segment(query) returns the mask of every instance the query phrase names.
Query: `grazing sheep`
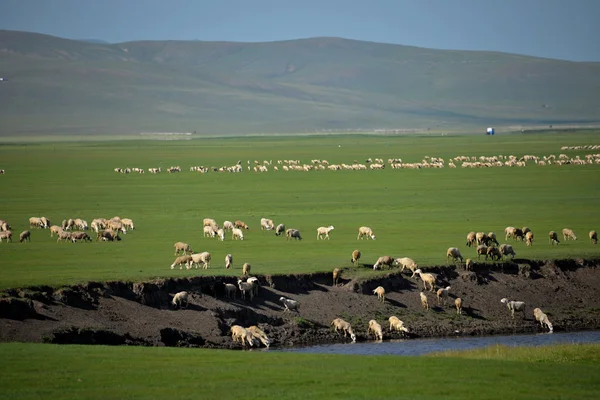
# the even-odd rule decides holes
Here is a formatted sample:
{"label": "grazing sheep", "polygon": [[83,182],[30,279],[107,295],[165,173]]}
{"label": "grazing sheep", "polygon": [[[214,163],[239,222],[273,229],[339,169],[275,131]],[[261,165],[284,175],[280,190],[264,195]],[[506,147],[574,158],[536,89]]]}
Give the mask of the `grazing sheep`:
{"label": "grazing sheep", "polygon": [[183,308],[183,303],[185,303],[185,307],[186,309],[189,303],[189,296],[188,292],[184,291],[183,291],[176,293],[173,298],[171,303],[172,303],[174,307]]}
{"label": "grazing sheep", "polygon": [[[117,232],[114,231],[110,229],[105,229],[107,230],[99,231],[97,234],[97,239],[95,240],[110,241],[120,241],[121,239]],[[64,231],[61,233],[65,233]]]}
{"label": "grazing sheep", "polygon": [[359,250],[355,250],[352,252],[352,256],[351,261],[355,266],[357,265],[359,260],[361,256],[361,252]]}
{"label": "grazing sheep", "polygon": [[249,295],[250,301],[252,301],[254,296],[255,291],[254,288],[254,283],[250,282],[244,282],[240,279],[238,279],[237,283],[241,293],[241,298],[245,300],[247,295]]}
{"label": "grazing sheep", "polygon": [[30,217],[29,220],[29,224],[32,229],[34,227],[39,228],[44,228],[43,223],[40,217]]}
{"label": "grazing sheep", "polygon": [[472,260],[469,257],[465,262],[465,270],[468,271],[472,270],[474,264]]}
{"label": "grazing sheep", "polygon": [[230,283],[226,283],[228,284],[225,284],[225,294],[227,299],[231,299],[232,297],[235,301],[237,290],[236,286]]}
{"label": "grazing sheep", "polygon": [[505,240],[507,240],[510,238],[515,238],[516,236],[516,230],[517,228],[510,226],[505,228]]}
{"label": "grazing sheep", "polygon": [[357,239],[363,239],[361,238],[366,237],[368,241],[369,237],[370,238],[373,240],[377,239],[376,238],[371,228],[370,227],[362,226],[359,229]]}
{"label": "grazing sheep", "polygon": [[82,241],[87,241],[91,242],[92,240],[89,235],[85,232],[80,231],[76,231],[71,233],[71,237],[73,242]]}
{"label": "grazing sheep", "polygon": [[261,330],[261,329],[254,325],[247,328],[246,329],[247,331],[251,333],[253,337],[259,340],[265,347],[269,348],[271,343],[265,332]]}
{"label": "grazing sheep", "polygon": [[206,251],[197,254],[193,254],[190,256],[191,260],[186,268],[191,269],[195,264],[197,269],[198,268],[201,262],[203,266],[203,269],[208,269],[210,266],[211,257],[211,253]]}
{"label": "grazing sheep", "polygon": [[244,222],[240,220],[236,220],[233,227],[246,230],[249,230],[249,228]]}
{"label": "grazing sheep", "polygon": [[174,245],[175,250],[175,254],[173,255],[179,255],[180,251],[182,254],[186,254],[188,253],[193,254],[193,251],[189,245],[189,244],[181,242],[176,242]]}
{"label": "grazing sheep", "polygon": [[230,269],[232,268],[233,258],[231,254],[227,254],[225,257],[225,267],[226,269]]}
{"label": "grazing sheep", "polygon": [[483,244],[487,245],[488,239],[487,234],[483,232],[477,232],[476,235],[476,241],[477,245],[481,245]]}
{"label": "grazing sheep", "polygon": [[389,270],[390,269],[391,269],[394,263],[395,259],[391,256],[382,256],[378,258],[377,262],[373,265],[373,269],[375,270],[380,269],[383,265],[387,265]]}
{"label": "grazing sheep", "polygon": [[463,262],[463,258],[458,248],[454,247],[450,247],[447,251],[447,261],[451,258],[453,258],[453,260],[455,263],[457,259],[460,259],[461,262]]}
{"label": "grazing sheep", "polygon": [[514,233],[513,238],[517,241],[523,241],[525,236],[525,235],[522,230],[523,229],[517,228],[516,227]]}
{"label": "grazing sheep", "polygon": [[424,273],[420,270],[422,269],[418,269],[413,273],[416,275],[420,275],[418,276],[422,279],[423,283],[424,290],[427,290],[428,283],[430,287],[430,291],[434,292],[435,286],[435,281],[436,279],[434,275],[430,273]]}
{"label": "grazing sheep", "polygon": [[467,240],[466,244],[468,247],[472,247],[476,242],[476,233],[472,231],[470,232],[469,232],[467,236]]}
{"label": "grazing sheep", "polygon": [[20,234],[19,240],[21,243],[25,241],[27,241],[31,242],[31,235],[30,231],[26,230]]}
{"label": "grazing sheep", "polygon": [[563,239],[566,241],[570,239],[573,240],[577,240],[577,236],[575,236],[575,232],[573,232],[573,230],[568,228],[564,228],[562,232],[563,232]]}
{"label": "grazing sheep", "polygon": [[275,228],[273,220],[265,218],[261,218],[260,222],[261,228],[261,230],[271,230]]}
{"label": "grazing sheep", "polygon": [[1,231],[0,234],[0,242],[4,241],[2,240],[6,238],[7,244],[9,241],[12,242],[12,233],[9,229],[8,231]]}
{"label": "grazing sheep", "polygon": [[390,326],[389,328],[390,332],[395,331],[407,333],[409,333],[409,330],[403,325],[403,321],[399,320],[396,316],[392,316],[390,317],[389,318]]}
{"label": "grazing sheep", "polygon": [[90,226],[92,230],[94,230],[97,234],[101,229],[105,229],[106,225],[106,223],[104,219],[102,218],[100,219],[96,219],[92,220],[92,222]]}
{"label": "grazing sheep", "polygon": [[203,226],[209,226],[214,227],[212,226],[217,226],[217,224],[215,220],[211,218],[204,218],[203,221]]}
{"label": "grazing sheep", "polygon": [[283,224],[278,224],[275,230],[275,235],[278,236],[282,235],[286,230],[285,225]]}
{"label": "grazing sheep", "polygon": [[74,228],[82,230],[87,230],[88,228],[89,230],[87,221],[86,221],[82,219],[78,218],[74,220]]}
{"label": "grazing sheep", "polygon": [[331,325],[336,333],[340,333],[338,332],[341,331],[344,333],[344,337],[347,337],[347,334],[349,334],[352,340],[352,342],[356,342],[356,337],[354,333],[353,332],[351,325],[347,322],[340,318],[337,318],[332,321]]}
{"label": "grazing sheep", "polygon": [[218,240],[224,241],[225,237],[225,234],[223,229],[218,229],[216,233],[216,236],[220,239]]}
{"label": "grazing sheep", "polygon": [[232,231],[232,240],[242,240],[244,239],[244,235],[242,230],[238,228],[234,228]]}
{"label": "grazing sheep", "polygon": [[244,263],[243,266],[243,271],[242,271],[244,276],[247,276],[249,273],[251,269],[251,265],[248,263]]}
{"label": "grazing sheep", "polygon": [[550,231],[548,235],[549,237],[549,243],[551,246],[555,244],[557,245],[560,243],[558,239],[557,233],[554,231]]}
{"label": "grazing sheep", "polygon": [[385,301],[385,290],[382,286],[378,286],[377,288],[372,291],[374,292],[372,293],[377,294],[378,300],[380,300],[383,304]]}
{"label": "grazing sheep", "polygon": [[299,314],[299,304],[296,300],[288,299],[284,297],[280,297],[279,301],[283,303],[284,307],[285,307],[284,312],[288,312],[295,311]]}
{"label": "grazing sheep", "polygon": [[370,320],[369,322],[367,334],[368,336],[371,332],[374,335],[376,340],[383,340],[383,334],[381,325],[375,320]]}
{"label": "grazing sheep", "polygon": [[215,237],[216,233],[216,230],[211,226],[205,226],[204,225],[203,230],[204,237]]}
{"label": "grazing sheep", "polygon": [[514,259],[516,255],[516,254],[512,246],[513,245],[505,244],[501,244],[499,248],[500,253],[502,257],[503,258],[507,258],[510,254],[511,256],[511,258]]}
{"label": "grazing sheep", "polygon": [[479,244],[481,245],[478,245],[476,250],[478,259],[480,259],[481,254],[482,255],[486,255],[487,253],[488,248],[487,245],[483,244]]}
{"label": "grazing sheep", "polygon": [[7,231],[12,229],[11,227],[6,221],[0,220],[0,231]]}
{"label": "grazing sheep", "polygon": [[456,298],[455,301],[455,305],[457,312],[457,314],[461,315],[462,313],[462,299],[460,298]]}
{"label": "grazing sheep", "polygon": [[322,239],[330,239],[329,234],[334,228],[335,227],[331,225],[327,227],[321,227],[317,228],[317,240]]}
{"label": "grazing sheep", "polygon": [[525,239],[527,247],[528,246],[532,246],[534,235],[532,231],[528,231],[525,235]]}
{"label": "grazing sheep", "polygon": [[189,266],[192,260],[192,256],[190,255],[184,255],[176,258],[174,262],[170,267],[170,269],[174,269],[178,264],[180,267],[181,270],[184,264],[188,270],[190,268]]}
{"label": "grazing sheep", "polygon": [[228,230],[230,231],[234,229],[235,228],[234,224],[230,221],[226,220],[223,224],[223,228],[224,230]]}
{"label": "grazing sheep", "polygon": [[253,335],[244,328],[238,325],[233,325],[230,330],[232,337],[233,342],[240,342],[243,346],[247,344],[248,346],[253,347],[254,343],[254,339]]}
{"label": "grazing sheep", "polygon": [[74,224],[74,220],[72,219],[67,219],[62,221],[61,226],[63,230],[69,230],[73,228]]}
{"label": "grazing sheep", "polygon": [[493,260],[491,261],[498,260],[501,258],[500,249],[495,246],[491,246],[487,248],[486,255],[486,261],[489,257]]}
{"label": "grazing sheep", "polygon": [[502,298],[504,299],[500,299],[501,303],[506,304],[508,308],[511,312],[512,317],[514,320],[515,312],[521,312],[523,313],[523,317],[525,317],[525,303],[521,301],[510,301],[506,298]]}
{"label": "grazing sheep", "polygon": [[291,239],[302,240],[299,230],[295,229],[287,229],[286,232],[286,241]]}
{"label": "grazing sheep", "polygon": [[403,272],[405,268],[411,270],[412,274],[411,278],[415,276],[414,271],[418,268],[418,264],[412,259],[408,257],[405,257],[401,258],[397,258],[394,263],[401,267],[401,271],[399,272]]}
{"label": "grazing sheep", "polygon": [[123,225],[126,229],[134,230],[134,224],[132,219],[128,218],[123,218],[121,221]]}
{"label": "grazing sheep", "polygon": [[421,291],[420,294],[420,298],[422,307],[426,309],[426,310],[430,310],[429,309],[428,299],[424,292]]}
{"label": "grazing sheep", "polygon": [[447,286],[446,288],[442,288],[437,290],[437,302],[438,306],[442,305],[441,303],[446,306],[446,299],[447,299],[449,295],[449,291],[451,288],[451,286]]}
{"label": "grazing sheep", "polygon": [[341,269],[337,268],[336,267],[333,271],[333,286],[337,286],[340,278],[341,273]]}
{"label": "grazing sheep", "polygon": [[589,232],[589,237],[591,241],[592,244],[597,244],[598,242],[597,232],[593,230]]}
{"label": "grazing sheep", "polygon": [[551,322],[549,320],[546,314],[539,308],[535,308],[533,311],[534,316],[537,321],[540,322],[541,327],[543,328],[544,324],[549,328],[549,332],[553,332],[553,326]]}
{"label": "grazing sheep", "polygon": [[497,246],[499,245],[499,241],[498,243],[496,235],[494,232],[490,232],[487,234],[488,240],[488,245],[492,242]]}
{"label": "grazing sheep", "polygon": [[57,243],[63,241],[72,241],[72,236],[71,232],[69,232],[62,230],[58,235],[57,239]]}

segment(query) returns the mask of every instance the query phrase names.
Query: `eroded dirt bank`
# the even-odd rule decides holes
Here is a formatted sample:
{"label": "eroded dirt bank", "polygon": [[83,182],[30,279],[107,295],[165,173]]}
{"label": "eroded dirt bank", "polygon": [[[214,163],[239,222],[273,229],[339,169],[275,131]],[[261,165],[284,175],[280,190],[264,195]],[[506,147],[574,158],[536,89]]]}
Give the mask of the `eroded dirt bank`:
{"label": "eroded dirt bank", "polygon": [[[467,272],[450,267],[432,267],[425,270],[437,274],[437,287],[451,286],[451,297],[447,306],[437,306],[434,293],[428,292],[429,303],[434,307],[427,312],[421,308],[419,296],[423,282],[394,270],[382,277],[356,280],[342,279],[342,285],[333,287],[331,273],[259,276],[262,286],[258,297],[251,302],[239,299],[226,301],[223,290],[223,283],[235,283],[236,278],[202,276],[188,279],[168,279],[134,283],[116,282],[90,282],[86,284],[61,288],[39,287],[6,290],[0,296],[0,341],[207,347],[212,348],[240,348],[229,337],[229,326],[236,324],[244,326],[258,325],[271,337],[272,347],[338,342],[345,340],[333,333],[329,324],[336,317],[343,318],[352,324],[358,340],[366,340],[368,320],[375,319],[385,328],[384,339],[396,338],[400,335],[387,332],[387,319],[392,315],[399,317],[410,330],[409,337],[420,337],[538,332],[543,329],[533,319],[532,309],[539,306],[548,314],[557,331],[600,329],[600,260],[565,260],[537,261],[517,260],[513,263],[476,265],[474,272]],[[525,318],[519,315],[513,321],[508,310],[499,300],[504,297],[527,302]],[[188,309],[174,309],[170,303],[175,293],[184,290],[192,293]],[[297,299],[301,304],[299,314],[284,313],[279,300],[281,296]],[[387,291],[385,304],[378,301],[372,290],[381,284]],[[454,306],[455,297],[462,297],[464,304],[464,315],[457,315]]]}

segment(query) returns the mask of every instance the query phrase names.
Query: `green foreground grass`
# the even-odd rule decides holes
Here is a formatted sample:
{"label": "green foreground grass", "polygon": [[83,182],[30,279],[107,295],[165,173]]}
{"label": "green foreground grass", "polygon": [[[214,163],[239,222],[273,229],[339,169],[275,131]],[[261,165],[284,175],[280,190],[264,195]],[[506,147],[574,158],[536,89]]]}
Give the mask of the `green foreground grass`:
{"label": "green foreground grass", "polygon": [[[32,232],[32,243],[0,243],[0,289],[44,284],[59,285],[95,280],[135,280],[156,277],[177,277],[204,274],[240,274],[242,263],[250,262],[254,274],[297,273],[329,270],[350,265],[350,254],[356,247],[362,251],[364,263],[373,263],[380,255],[410,256],[423,266],[445,264],[446,248],[457,245],[466,257],[474,257],[475,251],[464,246],[468,231],[494,231],[501,237],[505,226],[529,226],[536,235],[533,248],[515,243],[516,257],[534,259],[563,258],[599,258],[600,247],[591,245],[586,234],[593,229],[599,230],[600,165],[530,166],[525,168],[449,169],[286,172],[193,173],[188,170],[192,165],[220,166],[256,160],[297,159],[307,164],[312,159],[326,159],[331,163],[347,163],[368,158],[401,158],[406,162],[418,162],[426,156],[439,157],[534,154],[538,156],[565,153],[572,157],[595,151],[560,151],[562,145],[599,144],[598,132],[558,134],[536,134],[421,136],[358,136],[268,137],[216,139],[197,139],[189,141],[139,141],[0,144],[0,167],[8,172],[0,177],[0,218],[10,222],[16,237],[28,226],[28,217],[45,215],[55,224],[66,218],[127,217],[134,219],[137,228],[118,243],[56,243],[47,230]],[[175,241],[188,242],[195,251],[210,251],[213,257],[211,270],[170,270]],[[251,226],[243,241],[232,241],[229,234],[224,242],[202,237],[202,218],[212,217],[218,221],[242,219]],[[262,216],[302,231],[303,242],[288,242],[258,228]],[[178,174],[117,174],[114,167],[166,167],[179,164],[184,171]],[[573,229],[580,239],[549,248],[546,233],[566,227]],[[356,241],[357,229],[363,224],[373,228],[378,240]],[[316,241],[316,227],[335,225],[330,241]],[[234,255],[234,271],[223,269],[225,254]]]}
{"label": "green foreground grass", "polygon": [[[11,399],[99,399],[116,398],[139,399],[145,398],[208,399],[249,398],[306,399],[340,398],[385,399],[466,399],[596,399],[600,388],[599,345],[579,345],[524,349],[514,347],[509,351],[516,356],[485,359],[462,358],[458,355],[451,357],[414,357],[293,354],[270,352],[238,352],[196,349],[51,345],[10,343],[0,345],[0,383],[2,398]],[[546,357],[550,348],[552,356]]]}

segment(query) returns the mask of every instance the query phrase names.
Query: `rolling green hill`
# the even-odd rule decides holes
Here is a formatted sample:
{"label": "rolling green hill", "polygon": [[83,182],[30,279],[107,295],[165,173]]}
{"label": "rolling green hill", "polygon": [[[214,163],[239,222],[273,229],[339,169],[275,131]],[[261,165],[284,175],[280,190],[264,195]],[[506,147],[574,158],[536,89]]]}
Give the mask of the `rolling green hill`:
{"label": "rolling green hill", "polygon": [[0,75],[8,80],[0,83],[0,135],[33,134],[119,134],[145,132],[189,132],[227,134],[385,128],[439,128],[512,124],[585,124],[600,122],[600,63],[585,63],[536,58],[504,53],[438,50],[333,38],[319,38],[263,43],[180,41],[147,41],[112,44],[84,42],[25,32],[0,31]]}

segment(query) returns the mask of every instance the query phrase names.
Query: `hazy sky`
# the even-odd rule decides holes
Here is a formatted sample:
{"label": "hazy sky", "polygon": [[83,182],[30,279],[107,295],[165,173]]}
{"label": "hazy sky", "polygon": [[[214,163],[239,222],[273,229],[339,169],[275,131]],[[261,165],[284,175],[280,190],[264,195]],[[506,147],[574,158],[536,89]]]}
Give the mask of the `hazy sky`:
{"label": "hazy sky", "polygon": [[288,0],[0,0],[0,29],[31,31],[68,38],[83,39],[93,38],[114,42],[137,40],[162,39],[221,41],[271,41],[323,36],[330,36],[443,49],[490,50],[580,61],[600,61],[600,0]]}

